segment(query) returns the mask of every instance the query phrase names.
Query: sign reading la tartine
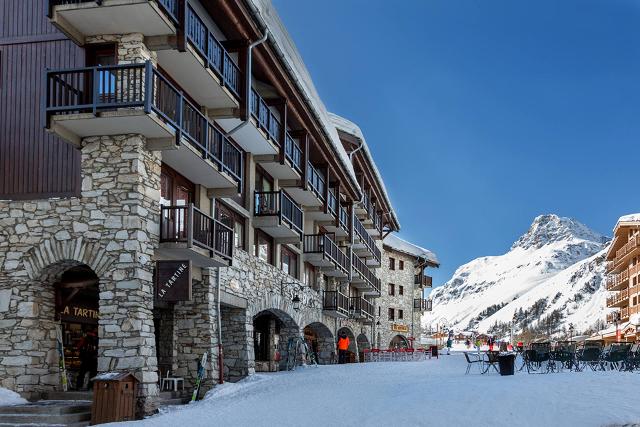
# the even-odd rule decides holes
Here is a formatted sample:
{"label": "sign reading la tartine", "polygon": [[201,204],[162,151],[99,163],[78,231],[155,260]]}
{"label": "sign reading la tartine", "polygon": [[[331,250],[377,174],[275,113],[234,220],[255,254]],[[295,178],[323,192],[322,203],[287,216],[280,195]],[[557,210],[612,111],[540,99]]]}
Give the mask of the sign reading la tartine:
{"label": "sign reading la tartine", "polygon": [[163,260],[156,262],[156,270],[155,297],[157,301],[171,302],[184,301],[190,301],[192,297],[191,276],[191,260],[172,261]]}

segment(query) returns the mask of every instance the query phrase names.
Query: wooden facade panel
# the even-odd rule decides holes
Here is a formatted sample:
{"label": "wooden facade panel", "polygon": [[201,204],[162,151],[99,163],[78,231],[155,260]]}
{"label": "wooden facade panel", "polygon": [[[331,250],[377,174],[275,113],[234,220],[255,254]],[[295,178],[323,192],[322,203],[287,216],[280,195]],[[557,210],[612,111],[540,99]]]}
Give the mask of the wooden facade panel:
{"label": "wooden facade panel", "polygon": [[[0,37],[0,199],[27,199],[77,196],[80,191],[80,152],[74,147],[44,130],[41,101],[44,93],[44,72],[46,68],[78,67],[84,65],[84,51],[68,39],[48,41],[38,41],[20,40],[16,43],[5,43],[18,37],[35,36],[55,30],[47,23],[43,24],[40,18],[45,19],[44,0],[0,0],[2,31],[4,37]],[[10,13],[16,17],[16,23],[6,26],[11,20]],[[34,22],[29,24],[29,17]]]}

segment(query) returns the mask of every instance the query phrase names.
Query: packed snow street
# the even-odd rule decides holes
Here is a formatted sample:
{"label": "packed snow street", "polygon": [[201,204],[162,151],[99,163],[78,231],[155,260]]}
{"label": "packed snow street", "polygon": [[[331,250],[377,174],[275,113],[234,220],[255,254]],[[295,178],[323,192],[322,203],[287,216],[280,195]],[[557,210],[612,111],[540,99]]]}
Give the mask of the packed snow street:
{"label": "packed snow street", "polygon": [[463,353],[455,352],[436,359],[413,362],[379,362],[299,368],[295,371],[254,375],[238,383],[227,383],[212,390],[204,400],[187,406],[175,407],[142,421],[122,424],[133,426],[270,426],[325,426],[329,425],[352,426],[401,426],[441,425],[456,426],[601,426],[640,422],[634,399],[619,399],[630,390],[637,390],[640,385],[640,376],[636,373],[589,371],[552,373],[541,375],[518,372],[513,376],[501,376],[494,372],[482,375],[476,367],[466,376],[466,362]]}

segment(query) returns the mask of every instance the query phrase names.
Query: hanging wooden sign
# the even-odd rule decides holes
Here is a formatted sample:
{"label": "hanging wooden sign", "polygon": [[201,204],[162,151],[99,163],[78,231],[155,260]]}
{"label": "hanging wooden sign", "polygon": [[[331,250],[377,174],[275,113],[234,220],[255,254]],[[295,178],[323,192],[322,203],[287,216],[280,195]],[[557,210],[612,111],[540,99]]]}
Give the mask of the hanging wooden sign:
{"label": "hanging wooden sign", "polygon": [[409,330],[408,326],[407,325],[397,324],[392,324],[391,327],[392,331],[399,332],[408,332]]}
{"label": "hanging wooden sign", "polygon": [[163,260],[156,262],[155,281],[155,297],[157,301],[169,302],[186,301],[190,301],[192,297],[192,289],[191,260],[172,261]]}

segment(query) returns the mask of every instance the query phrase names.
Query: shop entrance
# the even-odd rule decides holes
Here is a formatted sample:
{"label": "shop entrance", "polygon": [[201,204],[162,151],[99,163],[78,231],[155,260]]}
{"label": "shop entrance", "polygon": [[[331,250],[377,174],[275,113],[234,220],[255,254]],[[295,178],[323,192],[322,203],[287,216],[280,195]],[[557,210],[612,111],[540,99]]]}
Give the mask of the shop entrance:
{"label": "shop entrance", "polygon": [[337,354],[335,348],[333,335],[327,326],[319,322],[315,322],[306,326],[303,331],[305,339],[309,348],[316,356],[318,364],[330,364],[332,361],[337,359]]}
{"label": "shop entrance", "polygon": [[357,343],[359,354],[359,358],[360,362],[364,362],[365,361],[364,357],[364,353],[365,349],[369,350],[371,348],[368,337],[363,333],[361,333],[357,338]]}
{"label": "shop entrance", "polygon": [[400,335],[395,335],[390,342],[389,347],[391,349],[405,349],[409,347],[409,345],[408,341],[404,336]]}
{"label": "shop entrance", "polygon": [[91,390],[92,386],[90,379],[97,374],[98,341],[99,292],[97,275],[87,265],[80,265],[68,269],[60,276],[60,280],[55,284],[56,294],[56,320],[60,322],[62,346],[67,374],[68,390]]}
{"label": "shop entrance", "polygon": [[356,339],[353,333],[350,328],[346,327],[341,327],[338,331],[337,337],[341,337],[344,333],[349,339],[349,343],[347,363],[355,363],[357,355],[357,344]]}
{"label": "shop entrance", "polygon": [[270,309],[258,313],[253,319],[255,371],[260,372],[274,372],[280,370],[285,369],[286,365],[289,338],[299,336],[299,328],[293,319],[284,312],[276,309]]}

